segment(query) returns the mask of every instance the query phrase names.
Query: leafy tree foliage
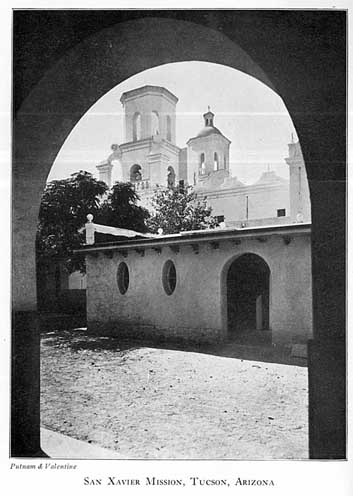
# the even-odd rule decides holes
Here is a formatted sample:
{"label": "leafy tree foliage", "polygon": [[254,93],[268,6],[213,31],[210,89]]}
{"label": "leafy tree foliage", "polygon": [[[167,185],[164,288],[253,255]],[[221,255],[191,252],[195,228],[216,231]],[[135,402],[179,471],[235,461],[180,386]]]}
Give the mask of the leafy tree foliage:
{"label": "leafy tree foliage", "polygon": [[79,233],[79,229],[85,224],[87,213],[96,214],[100,207],[100,198],[107,190],[106,184],[93,178],[92,174],[83,171],[72,174],[69,178],[61,180],[54,180],[47,184],[41,200],[39,215],[39,223],[37,233],[37,256],[39,262],[52,258],[65,260],[65,264],[70,273],[78,269],[84,271],[83,257],[74,256],[72,251],[80,246],[84,241],[84,233]]}
{"label": "leafy tree foliage", "polygon": [[148,211],[136,205],[138,198],[130,183],[116,183],[107,196],[105,200],[101,200],[108,191],[108,186],[103,182],[96,180],[89,172],[79,171],[66,179],[53,181],[47,184],[41,202],[37,235],[37,256],[39,264],[46,262],[51,259],[63,260],[68,271],[72,272],[76,270],[85,271],[84,258],[79,255],[74,255],[72,251],[83,245],[85,241],[85,234],[81,229],[87,221],[87,214],[91,213],[94,217],[94,222],[137,230],[141,232],[146,231],[145,220],[148,216]]}
{"label": "leafy tree foliage", "polygon": [[131,229],[140,232],[147,232],[146,220],[149,218],[149,212],[144,208],[137,205],[139,198],[132,186],[131,183],[116,182],[109,192],[107,197],[100,207],[96,221],[98,223],[116,227]]}
{"label": "leafy tree foliage", "polygon": [[63,260],[69,273],[78,270],[85,272],[84,258],[78,255],[74,255],[72,251],[85,244],[85,235],[82,229],[87,220],[87,214],[91,213],[94,217],[94,222],[117,227],[131,229],[141,232],[151,231],[156,233],[160,227],[165,234],[183,231],[204,229],[217,226],[217,220],[211,216],[211,208],[206,206],[206,200],[199,200],[190,187],[184,192],[174,189],[170,189],[158,192],[153,199],[153,213],[151,217],[147,210],[137,204],[139,198],[131,184],[118,182],[108,192],[108,186],[103,182],[96,180],[89,172],[79,171],[66,179],[53,181],[47,184],[41,202],[37,235],[37,256],[39,264],[46,263],[51,260]]}
{"label": "leafy tree foliage", "polygon": [[153,212],[147,223],[149,228],[153,232],[158,232],[158,228],[162,228],[164,234],[171,234],[183,231],[198,230],[217,227],[217,219],[211,215],[212,208],[206,205],[206,199],[198,199],[196,194],[190,186],[186,190],[182,191],[178,189],[170,189],[162,191],[156,193],[152,201],[153,207]]}

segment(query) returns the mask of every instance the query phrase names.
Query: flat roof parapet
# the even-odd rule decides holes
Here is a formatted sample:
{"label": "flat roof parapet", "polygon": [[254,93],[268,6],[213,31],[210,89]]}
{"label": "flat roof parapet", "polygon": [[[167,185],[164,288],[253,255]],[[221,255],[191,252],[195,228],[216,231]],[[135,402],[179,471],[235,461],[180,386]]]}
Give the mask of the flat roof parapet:
{"label": "flat roof parapet", "polygon": [[296,224],[287,224],[272,226],[261,226],[237,229],[230,228],[220,229],[212,229],[193,231],[186,231],[175,234],[161,235],[154,238],[131,238],[122,240],[86,246],[74,251],[76,253],[83,253],[88,254],[94,252],[99,252],[105,250],[146,248],[154,248],[164,246],[168,246],[189,244],[238,240],[249,238],[257,238],[262,239],[267,236],[276,235],[286,237],[297,234],[311,234],[311,223],[298,223]]}

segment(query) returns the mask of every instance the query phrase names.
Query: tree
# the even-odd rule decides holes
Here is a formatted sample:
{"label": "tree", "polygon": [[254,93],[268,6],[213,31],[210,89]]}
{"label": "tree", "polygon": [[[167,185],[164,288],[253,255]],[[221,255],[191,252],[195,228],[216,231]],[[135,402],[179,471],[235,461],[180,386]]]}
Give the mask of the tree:
{"label": "tree", "polygon": [[177,233],[182,231],[199,230],[216,227],[218,224],[216,218],[211,215],[212,208],[207,206],[205,198],[198,199],[196,193],[189,186],[184,192],[177,189],[169,189],[157,192],[152,200],[153,212],[147,223],[149,229],[153,232],[158,232],[159,228],[163,229],[163,234],[170,234]]}
{"label": "tree", "polygon": [[94,222],[144,232],[148,231],[145,222],[149,215],[147,210],[137,205],[139,198],[135,191],[130,183],[117,182],[108,193],[108,187],[104,182],[96,180],[91,173],[80,171],[66,179],[53,181],[47,184],[41,202],[37,235],[37,256],[39,265],[54,259],[63,261],[69,273],[78,270],[85,273],[85,264],[83,255],[72,254],[74,250],[85,244],[85,235],[82,228],[87,221],[87,214],[93,214]]}
{"label": "tree", "polygon": [[148,210],[142,207],[137,205],[139,198],[131,183],[116,182],[109,192],[107,197],[101,205],[99,212],[98,211],[96,222],[102,224],[134,230],[142,233],[147,231],[146,221],[149,216]]}
{"label": "tree", "polygon": [[87,213],[91,213],[96,216],[100,208],[101,197],[105,194],[108,188],[106,184],[93,178],[92,174],[83,171],[72,174],[69,178],[61,180],[54,180],[47,184],[41,200],[39,215],[39,223],[37,233],[37,257],[39,263],[53,259],[59,259],[64,260],[65,265],[69,272],[76,270],[85,271],[83,257],[73,255],[73,250],[80,247],[84,242],[84,233],[78,231],[85,225]]}

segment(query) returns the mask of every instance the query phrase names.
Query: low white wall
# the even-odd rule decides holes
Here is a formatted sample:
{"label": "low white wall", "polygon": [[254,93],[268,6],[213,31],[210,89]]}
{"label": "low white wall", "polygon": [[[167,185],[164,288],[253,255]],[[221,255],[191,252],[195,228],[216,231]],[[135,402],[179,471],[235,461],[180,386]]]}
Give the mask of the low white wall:
{"label": "low white wall", "polygon": [[[160,254],[152,249],[147,249],[144,256],[129,248],[127,258],[116,252],[111,259],[101,252],[96,258],[91,255],[87,256],[87,300],[88,326],[92,329],[114,329],[118,332],[141,332],[199,340],[220,340],[227,337],[227,318],[226,283],[227,271],[232,261],[240,255],[246,253],[254,253],[262,257],[270,267],[270,327],[273,337],[273,342],[305,342],[310,335],[312,326],[310,235],[305,234],[292,236],[290,244],[286,244],[281,236],[269,236],[265,242],[254,239],[243,239],[239,246],[230,241],[221,241],[218,249],[213,249],[210,243],[199,243],[199,254],[194,252],[190,245],[180,246],[180,253],[175,253],[168,247],[163,247]],[[173,260],[177,274],[177,283],[174,293],[169,296],[165,293],[162,282],[162,269],[166,260]],[[129,288],[123,296],[119,291],[116,278],[118,263],[125,261],[129,268]]]}

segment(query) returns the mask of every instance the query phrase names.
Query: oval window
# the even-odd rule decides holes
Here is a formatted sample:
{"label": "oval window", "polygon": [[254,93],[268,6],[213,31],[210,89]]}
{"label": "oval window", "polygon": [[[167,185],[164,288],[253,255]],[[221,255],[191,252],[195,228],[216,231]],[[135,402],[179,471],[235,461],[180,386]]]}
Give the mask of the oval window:
{"label": "oval window", "polygon": [[174,263],[170,260],[168,260],[165,264],[163,268],[162,280],[164,289],[167,294],[170,295],[174,292],[176,285],[176,269]]}
{"label": "oval window", "polygon": [[117,282],[119,290],[121,294],[125,294],[126,293],[129,286],[129,272],[127,264],[125,262],[121,262],[118,267],[117,274]]}

